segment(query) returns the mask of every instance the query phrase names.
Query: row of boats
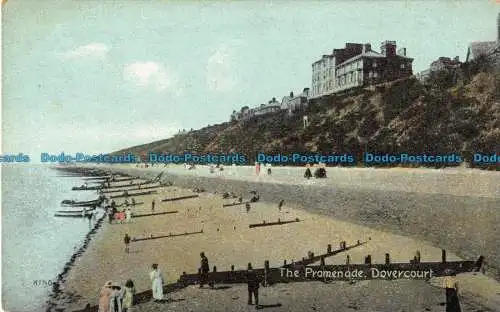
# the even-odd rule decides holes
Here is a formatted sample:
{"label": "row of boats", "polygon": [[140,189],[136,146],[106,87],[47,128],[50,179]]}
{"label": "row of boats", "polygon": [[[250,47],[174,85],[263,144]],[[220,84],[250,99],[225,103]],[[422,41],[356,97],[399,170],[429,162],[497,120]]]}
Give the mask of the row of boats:
{"label": "row of boats", "polygon": [[[155,188],[163,187],[172,185],[171,182],[164,183],[160,182],[161,177],[163,173],[151,180],[135,183],[133,182],[138,178],[127,176],[117,176],[98,170],[88,170],[76,168],[60,168],[66,171],[71,170],[70,172],[60,176],[71,177],[85,176],[85,184],[80,187],[73,187],[72,190],[79,191],[97,191],[100,195],[97,199],[84,201],[68,200],[63,200],[60,205],[63,207],[82,208],[78,210],[60,210],[55,213],[55,217],[86,218],[92,218],[97,212],[97,208],[104,208],[108,200],[103,193],[112,193],[121,192],[119,195],[109,196],[111,198],[116,198],[151,194],[156,192]],[[126,182],[130,180],[130,184],[111,185],[111,182]],[[126,199],[125,202],[117,206],[130,205]],[[99,185],[89,186],[88,183],[96,183]],[[142,202],[134,203],[134,205],[145,204]],[[144,192],[136,192],[129,194],[129,191],[140,191]]]}

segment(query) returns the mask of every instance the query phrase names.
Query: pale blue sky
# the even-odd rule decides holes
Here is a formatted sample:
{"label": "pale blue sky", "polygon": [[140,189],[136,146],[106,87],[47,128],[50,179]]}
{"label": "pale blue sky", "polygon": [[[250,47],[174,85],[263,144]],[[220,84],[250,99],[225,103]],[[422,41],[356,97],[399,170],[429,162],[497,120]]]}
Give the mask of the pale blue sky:
{"label": "pale blue sky", "polygon": [[345,42],[369,42],[377,52],[382,40],[396,40],[399,47],[406,47],[408,56],[415,58],[413,71],[421,71],[439,56],[459,56],[463,60],[470,41],[496,40],[496,16],[499,6],[490,1],[344,1],[220,2],[209,4],[196,2],[142,1],[68,1],[8,0],[3,13],[3,152],[30,152],[37,158],[40,152],[75,152],[100,153],[169,137],[180,128],[197,128],[228,120],[231,112],[245,105],[255,106],[274,97],[279,99],[293,90],[297,92],[311,85],[311,64],[334,48],[342,48]]}

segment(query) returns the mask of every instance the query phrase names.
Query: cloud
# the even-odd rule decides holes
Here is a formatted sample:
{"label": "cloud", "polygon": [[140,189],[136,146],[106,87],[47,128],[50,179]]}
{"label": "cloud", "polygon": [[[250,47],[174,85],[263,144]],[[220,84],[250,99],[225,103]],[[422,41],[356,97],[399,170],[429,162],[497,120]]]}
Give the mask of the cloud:
{"label": "cloud", "polygon": [[223,92],[231,90],[235,86],[235,82],[232,77],[232,54],[229,48],[225,45],[220,45],[213,54],[209,57],[206,68],[206,79],[207,87],[210,91],[219,92]]}
{"label": "cloud", "polygon": [[136,62],[128,64],[125,66],[123,74],[125,80],[131,82],[140,87],[146,88],[151,87],[155,88],[158,91],[163,91],[169,89],[179,96],[181,89],[177,87],[177,80],[172,72],[159,63],[148,61],[150,62]]}
{"label": "cloud", "polygon": [[98,126],[90,127],[86,124],[63,124],[55,126],[47,125],[37,130],[38,134],[37,138],[32,140],[19,140],[22,136],[21,130],[19,132],[9,131],[9,136],[4,147],[5,151],[14,153],[23,152],[29,155],[35,163],[40,160],[40,153],[58,154],[62,152],[69,153],[80,153],[97,154],[111,152],[128,147],[168,138],[177,133],[181,127],[173,121],[166,124],[143,122],[136,124],[104,122]]}
{"label": "cloud", "polygon": [[67,58],[76,58],[93,57],[102,59],[106,57],[109,50],[109,47],[102,43],[91,43],[86,45],[80,46],[78,47],[73,50],[69,51],[64,54]]}

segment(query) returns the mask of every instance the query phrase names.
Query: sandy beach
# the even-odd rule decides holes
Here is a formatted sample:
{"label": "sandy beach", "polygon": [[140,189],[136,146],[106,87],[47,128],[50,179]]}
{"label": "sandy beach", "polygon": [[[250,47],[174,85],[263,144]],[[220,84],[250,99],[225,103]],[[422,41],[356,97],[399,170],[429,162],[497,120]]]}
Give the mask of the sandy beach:
{"label": "sandy beach", "polygon": [[[105,224],[70,271],[64,286],[65,297],[61,300],[69,311],[81,310],[88,304],[97,305],[99,288],[108,280],[123,282],[128,279],[133,279],[139,293],[151,289],[148,274],[152,263],[158,263],[166,279],[165,283],[174,283],[183,272],[196,273],[199,266],[199,253],[205,251],[211,266],[217,266],[218,271],[227,270],[234,264],[236,270],[245,268],[249,261],[256,267],[263,267],[264,260],[269,260],[271,268],[282,265],[284,260],[297,260],[307,256],[308,250],[318,254],[325,252],[329,243],[336,249],[342,240],[351,246],[359,240],[369,242],[348,252],[352,263],[362,263],[366,255],[371,254],[374,263],[384,263],[385,253],[390,253],[392,262],[408,262],[419,249],[423,261],[440,261],[442,249],[425,242],[357,225],[304,211],[302,207],[286,203],[280,212],[277,203],[265,202],[253,203],[248,214],[243,206],[222,207],[222,203],[230,203],[236,199],[223,199],[221,194],[200,193],[198,198],[162,203],[161,199],[195,194],[191,191],[174,186],[162,188],[157,194],[134,197],[136,201],[146,203],[132,208],[135,214],[151,213],[151,201],[156,200],[155,212],[174,211],[178,213],[136,218],[129,224]],[[262,289],[262,303],[272,305],[282,303],[281,307],[268,307],[269,311],[301,311],[305,310],[330,311],[443,311],[444,292],[437,286],[441,283],[437,277],[429,283],[422,281],[366,281],[354,283],[334,282],[327,285],[315,282],[305,283],[282,284]],[[162,304],[144,303],[137,307],[137,311],[247,311],[245,285],[234,285],[227,289],[207,290],[191,287],[170,295],[175,301]],[[500,306],[500,286],[494,281],[480,274],[474,275],[459,276],[464,298],[462,304],[466,311],[493,311]],[[123,236],[128,233],[131,237],[154,236],[202,231],[201,234],[132,242],[128,254],[124,252]],[[248,224],[264,221],[290,220],[298,218],[302,221],[285,225],[249,229]],[[326,260],[326,264],[345,264],[345,252]],[[449,250],[447,256],[450,261],[460,259]],[[246,200],[251,194],[241,194]],[[118,204],[124,199],[115,199]]]}

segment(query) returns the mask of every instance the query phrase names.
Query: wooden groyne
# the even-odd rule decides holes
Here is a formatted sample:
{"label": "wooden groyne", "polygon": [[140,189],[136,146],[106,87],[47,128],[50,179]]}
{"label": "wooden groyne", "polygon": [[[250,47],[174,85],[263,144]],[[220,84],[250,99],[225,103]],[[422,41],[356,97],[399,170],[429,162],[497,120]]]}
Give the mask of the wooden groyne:
{"label": "wooden groyne", "polygon": [[153,236],[142,238],[132,238],[132,242],[142,241],[149,240],[159,239],[164,238],[169,238],[183,236],[193,235],[197,234],[201,234],[203,233],[203,229],[202,231],[194,232],[188,232],[177,234],[173,234],[171,233],[167,235]]}
{"label": "wooden groyne", "polygon": [[281,221],[279,218],[277,222],[268,222],[264,221],[261,223],[255,224],[251,224],[250,223],[249,228],[261,227],[278,225],[282,225],[292,223],[300,222],[302,221],[298,218],[294,219],[296,220]]}
{"label": "wooden groyne", "polygon": [[130,197],[136,196],[147,195],[148,195],[152,194],[157,193],[156,189],[155,191],[150,191],[137,193],[133,193],[129,194],[129,193],[126,194],[124,193],[120,195],[116,195],[109,197],[113,199],[115,198]]}
{"label": "wooden groyne", "polygon": [[196,194],[194,195],[190,195],[178,197],[172,198],[163,199],[160,201],[165,202],[166,202],[182,200],[187,199],[200,197],[198,196],[200,195]]}
{"label": "wooden groyne", "polygon": [[[375,264],[367,263],[363,264],[306,266],[297,268],[286,268],[282,267],[274,268],[269,268],[269,261],[265,261],[264,268],[254,270],[262,280],[263,284],[268,285],[279,283],[301,282],[333,280],[342,281],[379,279],[391,280],[406,279],[412,278],[417,279],[426,280],[432,277],[438,277],[447,275],[448,270],[452,270],[455,274],[470,272],[475,272],[480,270],[483,262],[479,260],[477,261],[430,262],[410,263],[395,263]],[[214,271],[209,274],[209,279],[215,283],[224,284],[247,283],[247,270],[234,270],[234,264],[229,271],[224,271],[218,272],[215,266]],[[199,283],[200,277],[199,273],[189,274],[184,273],[179,279],[178,282],[186,285],[190,285]]]}
{"label": "wooden groyne", "polygon": [[160,215],[171,214],[178,213],[178,211],[176,210],[174,211],[168,211],[155,213],[141,214],[132,215],[132,218],[136,218],[152,216]]}
{"label": "wooden groyne", "polygon": [[285,260],[283,267],[287,268],[294,266],[304,266],[312,264],[316,262],[321,261],[324,265],[324,260],[329,257],[342,253],[361,246],[366,244],[368,242],[364,242],[358,241],[355,245],[347,246],[345,240],[339,243],[340,248],[336,250],[332,250],[332,246],[330,243],[327,247],[327,253],[319,255],[314,255],[314,253],[309,253],[307,258],[303,258],[302,260],[298,261],[288,264],[287,265]]}
{"label": "wooden groyne", "polygon": [[243,202],[231,203],[227,204],[223,204],[223,207],[230,207],[240,205],[244,205],[248,203],[250,203],[250,201],[245,201]]}

